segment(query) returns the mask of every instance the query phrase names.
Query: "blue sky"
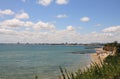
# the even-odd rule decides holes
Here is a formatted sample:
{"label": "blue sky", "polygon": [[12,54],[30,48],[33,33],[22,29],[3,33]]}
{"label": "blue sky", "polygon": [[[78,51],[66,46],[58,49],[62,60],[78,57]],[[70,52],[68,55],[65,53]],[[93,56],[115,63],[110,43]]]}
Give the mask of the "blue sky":
{"label": "blue sky", "polygon": [[[48,41],[53,43],[60,42],[77,42],[81,43],[100,42],[108,42],[115,41],[115,40],[119,41],[120,39],[118,36],[120,35],[120,15],[120,8],[119,10],[120,4],[120,0],[1,0],[0,3],[0,33],[1,38],[0,42],[18,42],[16,41],[25,42],[32,42],[30,43],[39,42],[48,42]],[[31,22],[32,24],[33,25],[25,26],[26,22]],[[34,34],[31,40],[29,36],[30,34]],[[36,37],[36,33],[38,33],[38,37]],[[18,22],[18,25],[13,22]],[[11,35],[11,32],[16,33]],[[94,38],[90,40],[89,37],[90,37]],[[21,35],[25,35],[22,38]],[[47,39],[46,41],[43,39]],[[27,33],[28,35],[24,34]],[[76,39],[72,39],[75,38],[76,36]],[[71,32],[71,34],[68,33]],[[10,23],[7,22],[9,21]],[[42,34],[43,36],[40,35]],[[118,35],[117,37],[115,36]],[[5,39],[8,38],[10,39]],[[57,39],[52,39],[55,38]]]}

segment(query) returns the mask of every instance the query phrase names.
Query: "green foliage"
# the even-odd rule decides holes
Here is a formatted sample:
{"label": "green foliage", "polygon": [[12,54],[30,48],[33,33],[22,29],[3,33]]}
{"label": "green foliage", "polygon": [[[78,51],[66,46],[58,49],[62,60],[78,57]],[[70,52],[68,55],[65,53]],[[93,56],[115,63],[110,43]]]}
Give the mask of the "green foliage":
{"label": "green foliage", "polygon": [[65,70],[67,69],[64,69],[60,68],[62,74],[62,78],[59,79],[120,79],[120,44],[119,44],[116,42],[113,43],[107,44],[105,45],[109,46],[116,47],[116,54],[113,56],[108,56],[107,59],[106,57],[104,61],[99,64],[97,64],[93,62],[91,66],[89,67],[87,67],[83,70],[78,70],[78,71],[74,73],[70,73],[69,71],[69,73]]}
{"label": "green foliage", "polygon": [[107,43],[104,45],[103,50],[109,51],[113,51],[115,46],[116,48],[118,44],[116,40],[115,42],[111,43]]}
{"label": "green foliage", "polygon": [[104,62],[102,64],[101,62],[102,66],[99,64],[93,63],[95,65],[91,65],[88,69],[88,67],[82,71],[83,70],[78,70],[78,71],[74,73],[70,73],[66,72],[66,69],[62,69],[61,67],[62,72],[61,70],[62,76],[62,78],[60,79],[119,79],[120,77],[120,57],[118,56],[108,56]]}

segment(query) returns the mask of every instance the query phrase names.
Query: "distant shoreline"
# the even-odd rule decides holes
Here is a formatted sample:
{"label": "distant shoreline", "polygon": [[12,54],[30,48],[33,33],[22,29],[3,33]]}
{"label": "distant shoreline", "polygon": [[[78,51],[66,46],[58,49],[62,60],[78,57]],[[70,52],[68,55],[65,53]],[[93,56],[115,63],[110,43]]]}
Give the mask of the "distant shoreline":
{"label": "distant shoreline", "polygon": [[94,46],[99,45],[105,45],[102,43],[66,43],[68,42],[64,43],[24,43],[19,42],[15,43],[0,43],[1,44],[22,44],[20,45],[24,44],[22,45],[26,44],[25,45],[29,44],[32,45],[30,44],[37,45],[79,45],[92,46],[90,45]]}

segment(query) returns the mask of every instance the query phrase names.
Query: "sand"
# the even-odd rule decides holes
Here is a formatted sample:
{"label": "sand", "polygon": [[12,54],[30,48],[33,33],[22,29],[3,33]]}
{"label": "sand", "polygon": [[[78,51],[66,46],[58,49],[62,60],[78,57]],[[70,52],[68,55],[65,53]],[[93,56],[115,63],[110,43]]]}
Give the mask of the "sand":
{"label": "sand", "polygon": [[[101,48],[95,48],[96,52],[97,53],[94,53],[90,54],[91,58],[91,61],[96,63],[99,64],[101,63],[99,62],[103,62],[103,61],[109,54],[104,53],[105,51]],[[97,51],[101,52],[98,56]]]}

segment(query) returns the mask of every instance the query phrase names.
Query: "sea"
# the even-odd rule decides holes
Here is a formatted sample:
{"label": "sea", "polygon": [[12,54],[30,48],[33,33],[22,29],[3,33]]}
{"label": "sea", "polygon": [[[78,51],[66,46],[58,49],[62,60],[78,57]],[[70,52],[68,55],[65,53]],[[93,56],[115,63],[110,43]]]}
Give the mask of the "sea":
{"label": "sea", "polygon": [[90,53],[94,53],[95,51],[93,46],[77,45],[70,46],[68,45],[48,45],[30,44],[0,44],[0,79],[35,79],[36,75],[38,79],[58,79],[58,75],[59,77],[61,75],[60,71],[60,67],[67,69],[70,72],[75,72],[79,69],[85,68],[86,66],[90,64],[91,59],[90,57]]}

